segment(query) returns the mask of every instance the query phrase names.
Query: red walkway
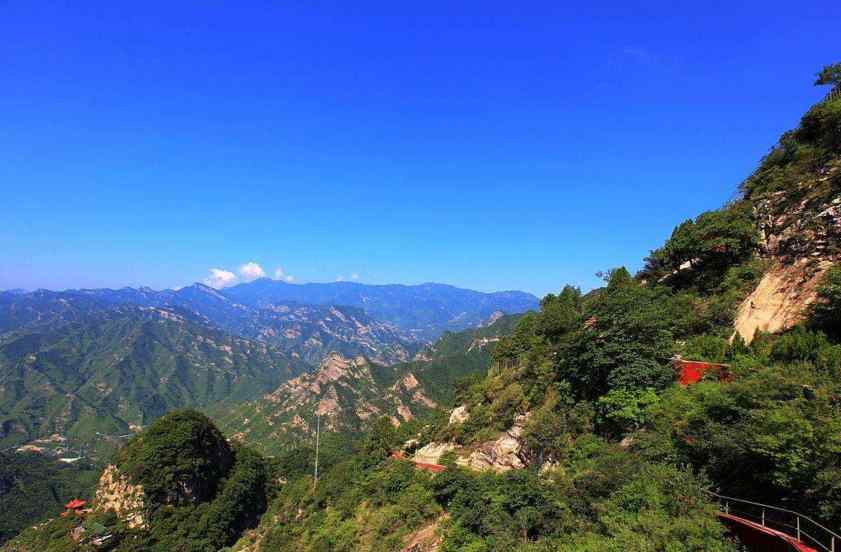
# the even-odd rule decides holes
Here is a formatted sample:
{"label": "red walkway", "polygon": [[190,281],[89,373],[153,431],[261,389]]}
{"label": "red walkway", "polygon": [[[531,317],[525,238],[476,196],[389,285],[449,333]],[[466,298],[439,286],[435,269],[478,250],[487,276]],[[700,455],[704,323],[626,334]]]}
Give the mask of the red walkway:
{"label": "red walkway", "polygon": [[740,517],[721,512],[717,515],[733,534],[752,552],[818,552],[818,550],[807,545],[787,534]]}

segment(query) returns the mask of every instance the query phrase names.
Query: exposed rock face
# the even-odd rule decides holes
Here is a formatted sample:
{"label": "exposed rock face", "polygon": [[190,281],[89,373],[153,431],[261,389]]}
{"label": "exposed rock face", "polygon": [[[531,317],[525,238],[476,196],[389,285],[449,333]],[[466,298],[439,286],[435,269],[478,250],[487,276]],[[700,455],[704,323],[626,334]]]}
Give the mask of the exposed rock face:
{"label": "exposed rock face", "polygon": [[523,469],[528,465],[525,457],[521,438],[527,416],[517,416],[512,427],[496,440],[483,443],[467,459],[459,459],[458,463],[465,466],[478,471],[486,471],[491,470],[500,473],[514,469]]}
{"label": "exposed rock face", "polygon": [[466,405],[462,405],[452,410],[449,420],[449,425],[453,425],[457,423],[461,424],[466,422],[469,418],[469,413],[467,409]]}
{"label": "exposed rock face", "polygon": [[493,343],[499,342],[501,338],[496,336],[490,337],[477,338],[472,341],[468,349],[468,352],[479,349],[482,349]]}
{"label": "exposed rock face", "polygon": [[504,311],[496,310],[485,320],[480,323],[478,327],[486,327],[491,325],[505,315]]}
{"label": "exposed rock face", "polygon": [[[777,258],[784,262],[790,262],[805,258],[817,258],[827,260],[837,260],[841,247],[841,196],[830,197],[819,195],[812,190],[818,190],[823,183],[841,174],[841,163],[826,168],[826,175],[813,182],[802,182],[798,190],[778,192],[757,202],[755,215],[759,222],[763,250],[767,256]],[[797,205],[792,206],[790,196],[796,194],[804,196]]]}
{"label": "exposed rock face", "polygon": [[131,484],[126,476],[114,465],[108,465],[101,476],[96,490],[94,506],[97,511],[112,511],[131,528],[140,528],[145,527],[144,511],[146,499],[142,486]]}
{"label": "exposed rock face", "polygon": [[412,459],[415,463],[434,464],[439,464],[441,456],[448,452],[452,451],[456,449],[456,445],[449,443],[441,443],[433,442],[416,451]]}
{"label": "exposed rock face", "polygon": [[791,190],[778,191],[755,201],[755,216],[758,221],[763,256],[773,261],[773,265],[763,277],[757,288],[743,303],[738,310],[735,324],[736,330],[748,343],[752,340],[756,331],[777,332],[790,328],[802,321],[810,305],[816,298],[815,290],[821,278],[828,268],[841,259],[841,197],[838,193],[838,182],[841,177],[841,162],[835,160],[823,169],[822,175],[814,180],[802,182]]}
{"label": "exposed rock face", "polygon": [[409,534],[404,541],[405,544],[400,552],[437,552],[441,549],[442,539],[439,530],[440,524],[448,517],[445,515],[431,523]]}
{"label": "exposed rock face", "polygon": [[411,370],[392,372],[382,366],[373,365],[365,357],[348,358],[334,351],[326,357],[317,371],[290,380],[259,400],[232,406],[228,413],[216,417],[221,427],[239,441],[246,442],[271,453],[284,445],[313,436],[316,428],[316,413],[320,418],[321,431],[348,432],[364,431],[375,419],[386,416],[396,425],[413,419],[422,413],[438,406],[427,395],[424,387]]}
{"label": "exposed rock face", "polygon": [[826,271],[833,264],[828,261],[823,261],[809,268],[809,260],[802,259],[789,265],[777,264],[764,275],[757,287],[739,307],[735,322],[736,330],[748,344],[758,331],[774,333],[793,327],[804,318],[810,306],[816,299],[816,289]]}

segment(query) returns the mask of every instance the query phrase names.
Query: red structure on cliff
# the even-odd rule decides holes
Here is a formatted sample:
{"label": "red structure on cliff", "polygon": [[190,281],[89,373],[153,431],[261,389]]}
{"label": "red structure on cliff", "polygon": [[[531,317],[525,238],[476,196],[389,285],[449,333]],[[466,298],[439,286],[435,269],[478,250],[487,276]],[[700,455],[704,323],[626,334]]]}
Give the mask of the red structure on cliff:
{"label": "red structure on cliff", "polygon": [[714,373],[720,382],[730,381],[732,377],[730,370],[730,365],[726,364],[687,360],[676,358],[671,361],[676,373],[678,381],[681,385],[685,386],[696,383],[702,379],[706,373]]}

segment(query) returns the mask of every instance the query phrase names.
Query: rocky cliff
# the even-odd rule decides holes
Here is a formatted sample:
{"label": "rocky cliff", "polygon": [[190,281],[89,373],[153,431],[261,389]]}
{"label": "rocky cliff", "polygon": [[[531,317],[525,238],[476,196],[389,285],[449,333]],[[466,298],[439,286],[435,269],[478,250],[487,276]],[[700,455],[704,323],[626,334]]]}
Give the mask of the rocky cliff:
{"label": "rocky cliff", "polygon": [[761,236],[761,255],[769,261],[770,266],[757,287],[739,307],[735,322],[736,331],[747,341],[752,340],[756,331],[775,332],[787,329],[802,321],[816,295],[815,290],[826,271],[841,259],[841,159],[833,159],[785,189],[749,195],[754,204],[754,212]]}
{"label": "rocky cliff", "polygon": [[303,437],[315,434],[317,418],[319,417],[322,431],[345,432],[358,432],[367,427],[370,422],[382,416],[389,416],[395,425],[412,419],[419,413],[435,408],[437,403],[429,397],[413,372],[406,370],[395,371],[390,367],[374,364],[363,357],[347,358],[335,352],[328,355],[315,372],[292,379],[258,400],[226,408],[217,415],[220,425],[232,438],[270,451],[281,449]]}

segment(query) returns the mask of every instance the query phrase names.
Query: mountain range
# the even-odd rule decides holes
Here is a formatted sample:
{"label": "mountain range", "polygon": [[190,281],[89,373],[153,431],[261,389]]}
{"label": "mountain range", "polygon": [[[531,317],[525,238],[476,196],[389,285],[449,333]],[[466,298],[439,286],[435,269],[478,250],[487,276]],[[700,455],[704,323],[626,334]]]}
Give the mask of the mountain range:
{"label": "mountain range", "polygon": [[[19,290],[0,292],[0,445],[10,446],[57,433],[76,443],[90,443],[99,436],[122,435],[149,422],[170,409],[188,406],[204,408],[220,402],[250,401],[276,389],[281,383],[314,370],[326,357],[360,358],[378,368],[411,361],[428,344],[420,336],[439,335],[450,327],[462,327],[496,320],[506,309],[516,313],[537,303],[535,297],[521,293],[484,294],[442,285],[406,286],[368,286],[361,284],[292,285],[263,279],[222,291],[198,283],[175,291],[137,288],[23,292]],[[417,315],[408,315],[415,299],[420,306]]]}
{"label": "mountain range", "polygon": [[82,319],[0,334],[0,445],[13,445],[25,440],[57,433],[77,442],[86,442],[98,435],[119,435],[141,427],[170,409],[189,405],[200,407],[223,399],[244,400],[273,388],[282,381],[308,370],[306,363],[289,356],[276,346],[230,335],[205,323],[187,311],[154,307],[122,305],[110,310],[89,313]]}

